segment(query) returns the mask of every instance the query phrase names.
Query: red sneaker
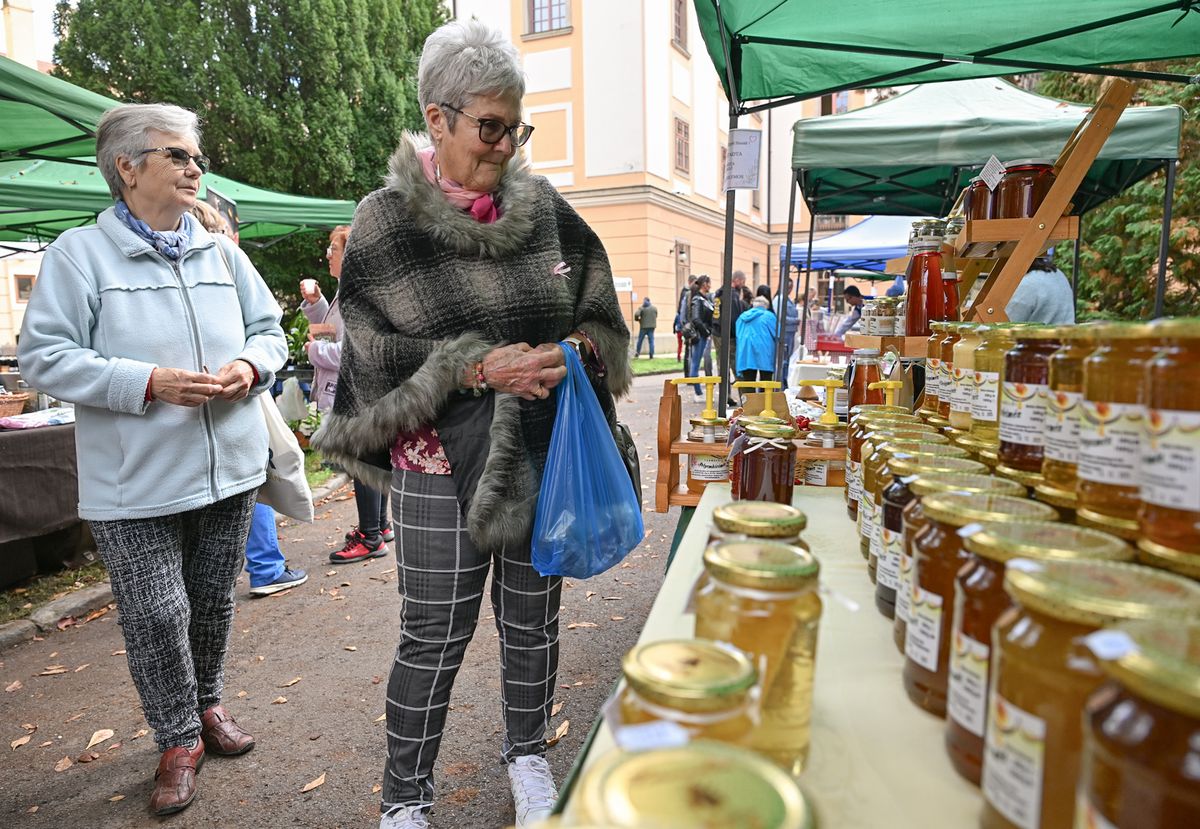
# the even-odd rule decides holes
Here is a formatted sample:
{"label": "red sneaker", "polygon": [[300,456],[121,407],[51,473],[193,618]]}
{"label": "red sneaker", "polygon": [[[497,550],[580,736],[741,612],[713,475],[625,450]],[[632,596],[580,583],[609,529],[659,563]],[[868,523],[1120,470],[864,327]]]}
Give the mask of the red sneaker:
{"label": "red sneaker", "polygon": [[330,554],[328,559],[333,563],[350,563],[371,558],[387,556],[388,552],[386,543],[378,536],[373,544],[356,529],[349,534],[345,547]]}

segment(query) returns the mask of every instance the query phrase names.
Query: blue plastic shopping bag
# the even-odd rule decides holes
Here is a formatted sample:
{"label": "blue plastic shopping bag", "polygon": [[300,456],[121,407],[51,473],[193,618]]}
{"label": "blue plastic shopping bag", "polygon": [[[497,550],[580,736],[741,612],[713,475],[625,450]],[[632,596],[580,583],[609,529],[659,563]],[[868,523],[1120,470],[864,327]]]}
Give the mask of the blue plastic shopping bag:
{"label": "blue plastic shopping bag", "polygon": [[556,390],[557,411],[543,476],[533,530],[532,563],[539,574],[589,578],[617,564],[643,540],[644,530],[640,506],[628,472],[620,456],[612,432],[574,348],[560,343],[569,373]]}

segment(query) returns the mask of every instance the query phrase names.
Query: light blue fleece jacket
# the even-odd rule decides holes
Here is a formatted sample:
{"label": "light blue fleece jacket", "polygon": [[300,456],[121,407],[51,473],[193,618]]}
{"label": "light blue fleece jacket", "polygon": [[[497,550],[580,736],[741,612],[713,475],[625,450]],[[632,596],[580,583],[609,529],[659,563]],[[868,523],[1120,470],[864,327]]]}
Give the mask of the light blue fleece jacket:
{"label": "light blue fleece jacket", "polygon": [[[177,264],[169,261],[121,222],[110,207],[99,216],[96,225],[65,231],[47,250],[24,317],[18,351],[21,373],[37,388],[76,405],[76,437],[80,516],[85,519],[108,520],[162,516],[199,508],[263,484],[268,456],[268,438],[257,394],[270,387],[287,354],[279,306],[245,254],[226,238],[211,235],[195,222],[190,245]],[[247,398],[235,403],[217,399],[197,408],[144,400],[151,372],[156,366],[214,372],[236,358],[253,364],[260,379]]]}

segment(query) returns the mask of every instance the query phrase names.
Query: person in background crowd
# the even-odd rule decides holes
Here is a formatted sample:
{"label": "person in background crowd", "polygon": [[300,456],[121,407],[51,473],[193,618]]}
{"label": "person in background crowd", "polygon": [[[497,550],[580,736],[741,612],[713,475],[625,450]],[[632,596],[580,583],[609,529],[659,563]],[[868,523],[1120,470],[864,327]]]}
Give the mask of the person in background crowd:
{"label": "person in background crowd", "polygon": [[257,396],[270,388],[288,353],[279,306],[245,254],[231,240],[210,233],[189,215],[209,160],[201,154],[196,114],[173,105],[118,105],[101,116],[96,135],[96,162],[116,203],[98,215],[95,225],[67,230],[47,248],[24,318],[18,356],[23,374],[38,388],[75,404],[80,517],[89,521],[117,603],[130,673],[160,752],[149,808],[158,816],[186,809],[196,794],[196,772],[207,753],[238,756],[256,744],[221,705],[225,659],[234,612],[233,587],[241,568],[257,490],[265,481],[269,449],[267,430]]}
{"label": "person in background crowd", "polygon": [[[285,557],[278,543],[275,511],[267,504],[255,503],[253,517],[245,551],[245,567],[250,579],[250,597],[263,597],[304,584],[309,578],[304,570],[287,568]],[[190,212],[209,233],[230,237],[237,245],[237,237],[224,216],[207,202],[197,201]]]}
{"label": "person in background crowd", "polygon": [[906,290],[906,281],[903,274],[897,274],[893,282],[886,291],[885,295],[888,297],[900,297],[904,295]]}
{"label": "person in background crowd", "polygon": [[680,292],[673,328],[677,341],[677,361],[684,362],[685,370],[690,361],[688,350],[689,346],[682,334],[682,326],[687,317],[687,307],[689,292],[696,279],[695,275],[688,275],[687,284]]}
{"label": "person in background crowd", "polygon": [[762,296],[754,296],[751,307],[740,315],[737,324],[739,348],[737,354],[737,376],[740,381],[771,380],[775,370],[777,317],[769,308],[769,300]]}
{"label": "person in background crowd", "polygon": [[[788,388],[787,379],[788,367],[796,342],[796,337],[800,322],[800,310],[795,301],[790,297],[785,297],[786,301],[784,321],[784,338],[783,345],[784,351],[783,374],[779,379],[782,383],[782,388]],[[777,293],[772,308],[777,318],[781,312],[781,297]]]}
{"label": "person in background crowd", "polygon": [[634,356],[640,356],[640,351],[644,340],[648,341],[649,347],[649,358],[654,359],[654,339],[658,310],[651,302],[650,297],[645,297],[642,306],[637,309],[634,314],[634,320],[639,323],[639,333]]}
{"label": "person in background crowd", "polygon": [[746,279],[744,272],[738,270],[733,272],[731,279],[731,294],[726,302],[724,284],[712,294],[713,316],[712,334],[716,342],[718,367],[724,364],[722,359],[724,344],[723,334],[726,325],[730,326],[730,343],[729,368],[732,373],[736,365],[736,323],[739,316],[748,306],[743,296]]}
{"label": "person in background crowd", "polygon": [[[386,691],[388,757],[382,782],[381,829],[425,829],[434,799],[434,771],[456,674],[477,626],[489,570],[500,655],[500,698],[504,721],[503,758],[513,793],[518,827],[548,818],[557,799],[545,741],[557,682],[561,577],[540,575],[531,564],[531,528],[556,414],[555,387],[567,376],[564,348],[575,349],[606,416],[615,422],[615,399],[631,385],[630,340],[602,241],[545,178],[533,175],[519,150],[533,130],[520,120],[525,83],[516,48],[499,32],[476,20],[450,21],[428,36],[418,63],[417,93],[429,136],[404,135],[390,161],[386,186],[359,202],[346,252],[339,295],[345,332],[336,402],[313,439],[318,451],[378,489],[391,482],[401,605],[399,642]],[[478,718],[459,714],[472,742],[480,742]]]}
{"label": "person in background crowd", "polygon": [[[688,315],[684,327],[691,332],[693,338],[691,342],[690,373],[685,376],[694,377],[698,376],[703,361],[708,376],[712,376],[710,346],[714,322],[714,304],[708,294],[711,284],[710,277],[706,275],[699,275],[689,291],[688,306]],[[700,384],[693,384],[694,397],[700,402],[705,398]]]}
{"label": "person in background crowd", "polygon": [[860,320],[864,300],[860,291],[855,285],[846,285],[843,291],[843,296],[846,303],[852,309],[841,322],[834,333],[838,336],[843,336],[853,328]]}
{"label": "person in background crowd", "polygon": [[1036,258],[1027,273],[1023,276],[1005,309],[1008,319],[1013,322],[1034,322],[1053,325],[1075,324],[1075,298],[1069,281],[1064,273],[1055,267],[1050,257],[1054,253],[1052,248],[1045,256]]}
{"label": "person in background crowd", "polygon": [[[343,344],[343,326],[338,294],[331,301],[324,298],[317,280],[301,280],[300,289],[303,300],[301,308],[310,323],[306,352],[314,368],[314,386],[318,411],[324,414],[332,409],[338,384]],[[395,540],[394,530],[388,517],[388,489],[376,489],[356,477],[353,481],[358,523],[346,536],[344,547],[329,554],[331,563],[349,563],[387,555],[387,545]],[[330,276],[340,281],[344,249],[351,229],[345,225],[337,227],[331,232],[326,252]]]}

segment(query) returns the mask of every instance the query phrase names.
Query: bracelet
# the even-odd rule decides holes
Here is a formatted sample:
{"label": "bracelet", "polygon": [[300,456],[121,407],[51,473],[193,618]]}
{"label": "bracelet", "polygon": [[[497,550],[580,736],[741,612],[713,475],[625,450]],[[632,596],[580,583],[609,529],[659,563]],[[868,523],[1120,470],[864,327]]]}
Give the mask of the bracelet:
{"label": "bracelet", "polygon": [[483,370],[483,362],[479,361],[474,364],[475,383],[472,389],[475,396],[478,397],[489,390],[489,388]]}

